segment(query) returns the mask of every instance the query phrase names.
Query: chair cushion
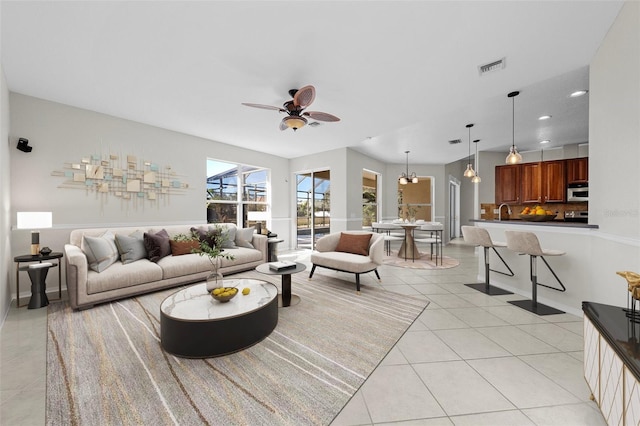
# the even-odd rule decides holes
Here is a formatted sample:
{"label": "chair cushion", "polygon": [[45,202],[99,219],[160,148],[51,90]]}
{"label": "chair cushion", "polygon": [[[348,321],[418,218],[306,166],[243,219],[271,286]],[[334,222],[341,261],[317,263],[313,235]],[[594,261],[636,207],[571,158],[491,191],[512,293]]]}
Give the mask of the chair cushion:
{"label": "chair cushion", "polygon": [[340,238],[338,244],[335,249],[335,251],[340,252],[350,253],[359,255],[368,256],[369,254],[369,245],[371,238],[371,234],[357,234],[341,233]]}
{"label": "chair cushion", "polygon": [[312,253],[310,259],[313,264],[316,265],[347,272],[356,273],[364,273],[376,269],[377,265],[367,256],[358,255],[344,252],[337,252],[318,252]]}

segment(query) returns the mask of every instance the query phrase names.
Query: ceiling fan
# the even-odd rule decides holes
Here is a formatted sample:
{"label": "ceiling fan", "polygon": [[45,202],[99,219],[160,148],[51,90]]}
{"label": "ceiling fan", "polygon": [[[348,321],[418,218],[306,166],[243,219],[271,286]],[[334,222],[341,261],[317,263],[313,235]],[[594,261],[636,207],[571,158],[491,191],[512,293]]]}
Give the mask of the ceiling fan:
{"label": "ceiling fan", "polygon": [[282,107],[250,103],[242,103],[242,105],[263,109],[276,110],[282,113],[286,113],[288,115],[281,120],[279,127],[281,131],[290,128],[295,131],[307,124],[306,116],[314,120],[328,122],[336,122],[341,120],[339,118],[331,114],[315,111],[303,111],[315,100],[315,89],[311,84],[298,89],[294,89],[288,90],[293,99],[285,102]]}

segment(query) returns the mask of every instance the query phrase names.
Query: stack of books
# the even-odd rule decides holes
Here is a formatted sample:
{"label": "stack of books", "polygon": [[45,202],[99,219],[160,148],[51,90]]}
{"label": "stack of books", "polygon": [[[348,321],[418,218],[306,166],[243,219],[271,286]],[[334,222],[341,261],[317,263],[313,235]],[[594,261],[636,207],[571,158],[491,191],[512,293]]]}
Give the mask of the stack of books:
{"label": "stack of books", "polygon": [[288,269],[291,269],[296,267],[296,263],[291,261],[278,261],[276,262],[270,262],[269,264],[269,268],[274,271],[280,271]]}

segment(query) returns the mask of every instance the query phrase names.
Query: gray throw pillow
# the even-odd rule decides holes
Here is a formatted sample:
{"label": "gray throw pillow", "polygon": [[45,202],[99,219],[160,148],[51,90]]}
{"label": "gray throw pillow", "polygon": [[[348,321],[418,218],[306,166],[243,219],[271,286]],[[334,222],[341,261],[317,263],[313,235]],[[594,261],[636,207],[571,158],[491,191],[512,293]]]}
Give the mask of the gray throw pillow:
{"label": "gray throw pillow", "polygon": [[252,226],[251,228],[240,228],[236,229],[235,243],[238,247],[251,248],[255,248],[251,243],[255,230]]}
{"label": "gray throw pillow", "polygon": [[106,231],[102,236],[98,237],[84,236],[81,248],[87,257],[89,268],[99,273],[105,270],[118,260],[119,254],[115,242],[115,238],[111,231]]}
{"label": "gray throw pillow", "polygon": [[119,234],[115,234],[115,240],[120,256],[122,263],[125,264],[131,263],[138,260],[146,258],[147,254],[143,240],[143,232],[138,230],[127,236]]}
{"label": "gray throw pillow", "polygon": [[237,248],[235,243],[236,233],[236,227],[230,227],[220,226],[221,234],[224,241],[221,246],[223,248]]}

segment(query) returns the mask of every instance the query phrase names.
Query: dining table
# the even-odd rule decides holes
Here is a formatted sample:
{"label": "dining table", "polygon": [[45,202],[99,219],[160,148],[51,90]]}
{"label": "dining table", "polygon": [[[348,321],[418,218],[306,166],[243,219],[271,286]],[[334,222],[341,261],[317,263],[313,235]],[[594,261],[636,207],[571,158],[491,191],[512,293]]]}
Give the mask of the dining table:
{"label": "dining table", "polygon": [[442,240],[444,227],[440,223],[419,221],[417,222],[407,222],[396,221],[392,222],[376,222],[371,225],[374,232],[383,232],[389,235],[394,230],[398,231],[403,230],[402,244],[398,253],[398,257],[405,259],[410,259],[414,260],[421,257],[416,241],[415,231],[426,231],[432,234],[435,234],[435,238],[430,238],[428,242],[432,243],[432,251],[431,256],[433,259],[433,244],[435,244],[436,264],[442,263]]}

